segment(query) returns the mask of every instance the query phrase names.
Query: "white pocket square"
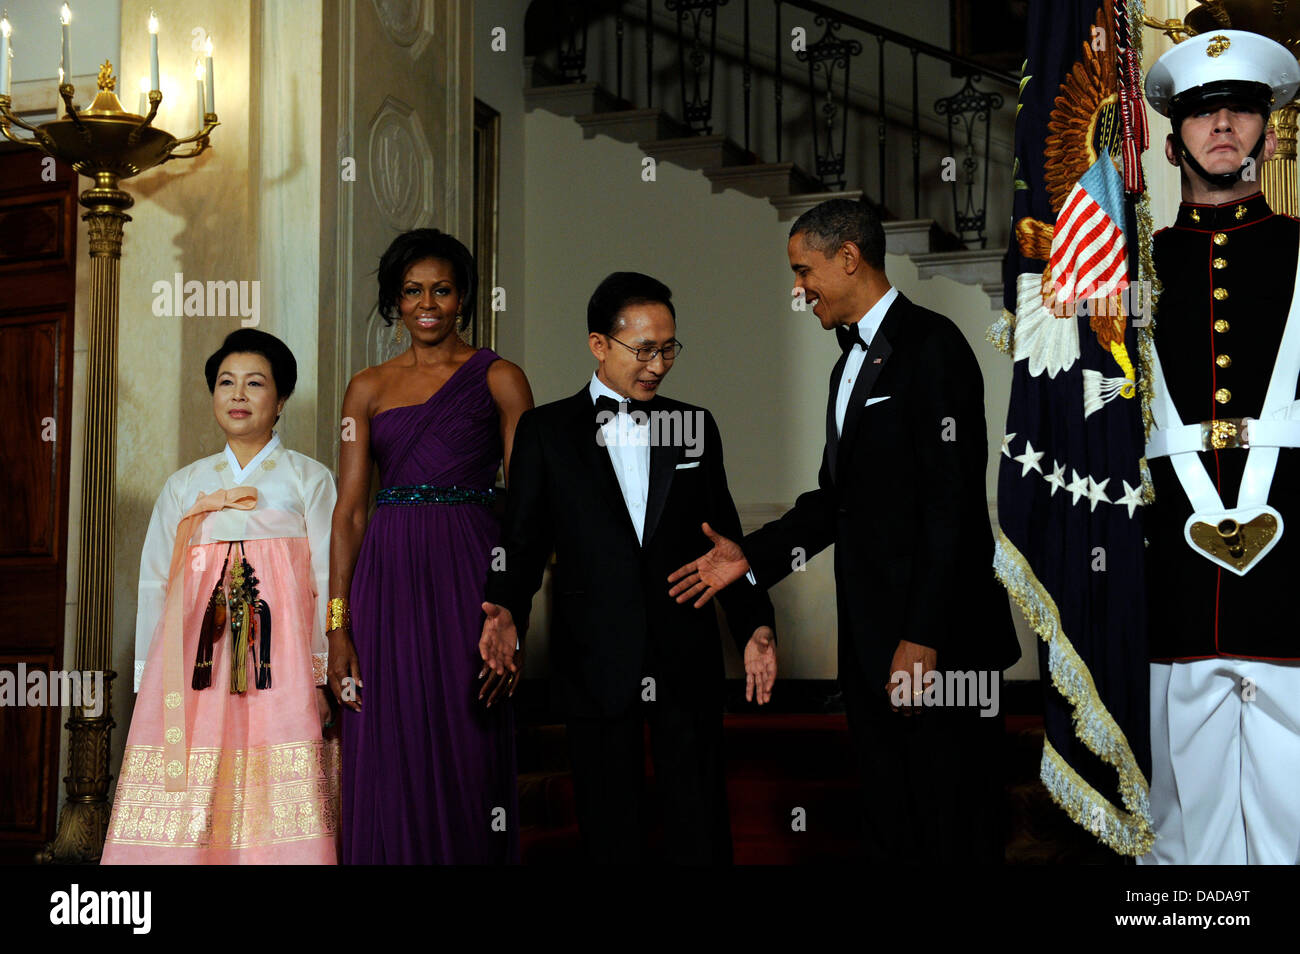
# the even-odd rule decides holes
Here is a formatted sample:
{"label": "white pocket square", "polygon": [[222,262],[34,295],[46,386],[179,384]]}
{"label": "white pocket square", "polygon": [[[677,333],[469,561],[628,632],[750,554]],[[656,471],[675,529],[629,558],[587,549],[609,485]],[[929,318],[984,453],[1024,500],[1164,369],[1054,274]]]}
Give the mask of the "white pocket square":
{"label": "white pocket square", "polygon": [[701,462],[697,460],[692,462],[678,464],[675,469],[681,470],[682,469],[690,469],[699,467]]}
{"label": "white pocket square", "polygon": [[869,407],[880,402],[888,400],[891,396],[886,395],[886,396],[871,397],[865,400],[864,407]]}

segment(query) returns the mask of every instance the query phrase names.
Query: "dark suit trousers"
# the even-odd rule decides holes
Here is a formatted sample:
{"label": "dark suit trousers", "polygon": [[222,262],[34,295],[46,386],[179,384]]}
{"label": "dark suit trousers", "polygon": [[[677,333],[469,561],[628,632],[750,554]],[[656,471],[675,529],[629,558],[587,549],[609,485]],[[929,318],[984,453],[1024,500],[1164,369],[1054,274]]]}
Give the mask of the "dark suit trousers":
{"label": "dark suit trousers", "polygon": [[850,730],[858,757],[864,801],[863,842],[867,862],[897,865],[1002,864],[1005,833],[1003,806],[1003,715],[981,718],[977,706],[961,708],[923,707],[909,715],[892,711],[884,687],[888,678],[885,665],[867,681],[858,664],[841,659],[840,678]]}
{"label": "dark suit trousers", "polygon": [[[626,716],[614,719],[569,717],[567,728],[578,818],[588,860],[595,864],[624,864],[640,862],[646,855],[646,834],[656,820],[662,823],[661,857],[668,864],[699,865],[731,864],[732,852],[722,753],[722,715],[720,707],[705,709],[687,707],[661,696],[659,701],[640,703]],[[649,721],[656,797],[653,802],[645,796],[644,722]]]}

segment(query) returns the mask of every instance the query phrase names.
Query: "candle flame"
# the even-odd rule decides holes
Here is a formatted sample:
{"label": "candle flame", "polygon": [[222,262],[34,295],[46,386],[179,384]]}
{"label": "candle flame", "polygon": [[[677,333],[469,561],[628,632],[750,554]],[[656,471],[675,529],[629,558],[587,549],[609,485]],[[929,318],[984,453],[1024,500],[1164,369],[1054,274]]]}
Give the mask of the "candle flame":
{"label": "candle flame", "polygon": [[2,33],[5,38],[9,38],[12,33],[11,25],[6,16],[6,17],[0,20],[0,33]]}
{"label": "candle flame", "polygon": [[69,5],[65,2],[61,8],[60,15],[61,22],[64,26],[70,24],[71,18],[71,11]]}
{"label": "candle flame", "polygon": [[205,72],[203,64],[200,58],[196,58],[195,71],[195,77],[197,80],[201,80],[205,77]]}
{"label": "candle flame", "polygon": [[148,32],[151,34],[158,34],[159,22],[155,13],[151,9],[148,25]]}
{"label": "candle flame", "polygon": [[213,53],[213,42],[211,36],[209,36],[206,41],[205,48],[205,55],[209,58],[211,58]]}

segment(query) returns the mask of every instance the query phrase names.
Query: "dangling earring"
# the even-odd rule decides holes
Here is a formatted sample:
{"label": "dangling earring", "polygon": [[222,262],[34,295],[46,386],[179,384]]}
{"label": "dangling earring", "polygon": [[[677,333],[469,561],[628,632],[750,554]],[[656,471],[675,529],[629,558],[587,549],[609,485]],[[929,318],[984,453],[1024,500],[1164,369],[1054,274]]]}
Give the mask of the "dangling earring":
{"label": "dangling earring", "polygon": [[399,321],[395,327],[392,339],[394,345],[402,343],[404,326]]}
{"label": "dangling earring", "polygon": [[456,318],[456,329],[458,333],[463,331],[467,323],[465,317],[458,311]]}

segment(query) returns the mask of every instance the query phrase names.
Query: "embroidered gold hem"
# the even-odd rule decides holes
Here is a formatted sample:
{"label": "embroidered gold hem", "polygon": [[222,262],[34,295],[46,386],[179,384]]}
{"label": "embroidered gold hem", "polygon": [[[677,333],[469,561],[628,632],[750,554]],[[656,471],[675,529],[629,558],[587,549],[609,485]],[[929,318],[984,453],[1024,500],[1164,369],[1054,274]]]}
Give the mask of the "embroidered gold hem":
{"label": "embroidered gold hem", "polygon": [[1097,835],[1108,847],[1120,854],[1138,856],[1149,851],[1154,841],[1150,811],[1148,782],[1138,766],[1125,735],[1101,701],[1091,674],[1064,633],[1057,606],[1013,543],[999,530],[994,565],[996,575],[1020,607],[1035,632],[1048,644],[1049,669],[1053,685],[1071,704],[1075,735],[1095,754],[1116,769],[1126,812],[1121,810],[1078,775],[1045,740],[1040,777],[1055,801],[1075,823]]}
{"label": "embroidered gold hem", "polygon": [[242,749],[190,748],[187,791],[166,792],[162,746],[127,746],[115,798],[108,840],[123,845],[232,849],[257,848],[333,836],[339,829],[339,742],[316,740]]}

